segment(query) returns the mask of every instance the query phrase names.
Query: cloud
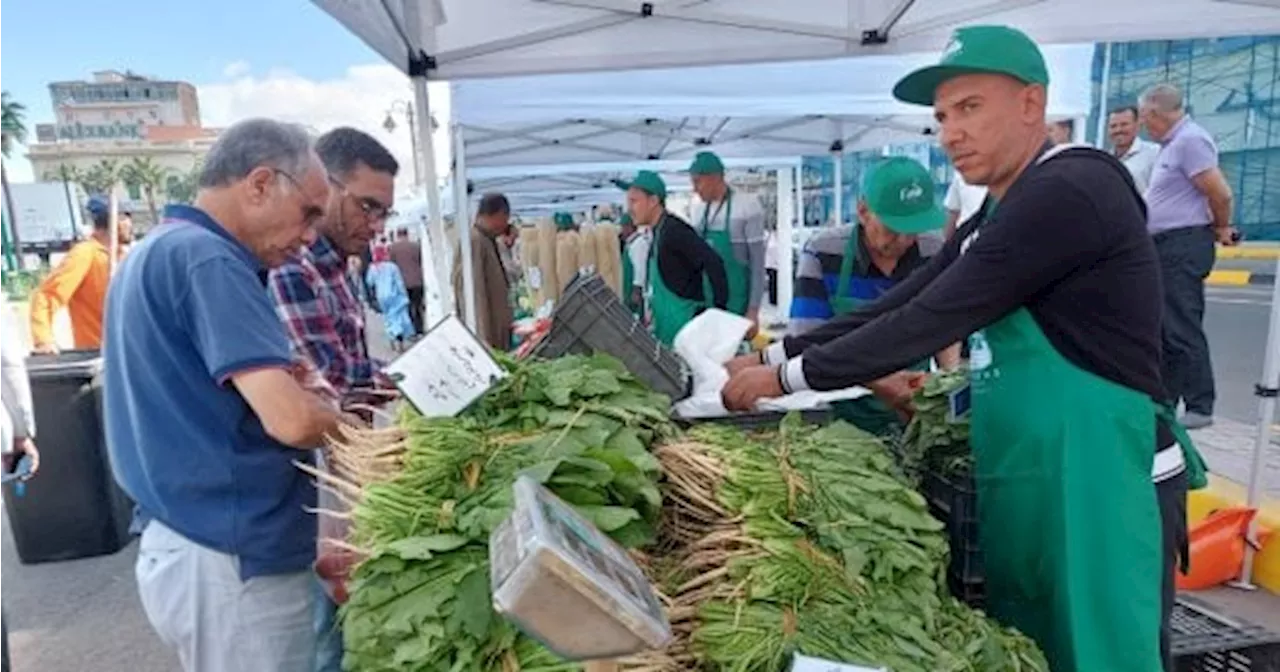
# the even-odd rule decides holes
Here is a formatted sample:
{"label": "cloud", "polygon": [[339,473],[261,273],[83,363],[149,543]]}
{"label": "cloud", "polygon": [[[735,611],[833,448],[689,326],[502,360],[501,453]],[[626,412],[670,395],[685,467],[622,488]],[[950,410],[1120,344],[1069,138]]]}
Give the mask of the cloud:
{"label": "cloud", "polygon": [[[351,126],[368,132],[387,146],[401,163],[402,169],[397,184],[402,191],[413,185],[413,168],[410,136],[403,109],[396,101],[413,101],[413,93],[408,78],[393,67],[385,64],[351,66],[340,77],[319,80],[304,78],[286,69],[274,68],[259,76],[252,74],[249,63],[237,62],[225,66],[223,81],[197,85],[203,124],[210,127],[224,127],[246,118],[267,117],[304,124],[319,133],[338,126]],[[449,118],[449,91],[446,83],[431,83],[430,90],[433,110],[441,128],[433,135],[437,169],[442,176],[448,169],[450,160],[447,129]],[[397,125],[392,133],[382,125],[394,104],[398,110],[392,115]]]}

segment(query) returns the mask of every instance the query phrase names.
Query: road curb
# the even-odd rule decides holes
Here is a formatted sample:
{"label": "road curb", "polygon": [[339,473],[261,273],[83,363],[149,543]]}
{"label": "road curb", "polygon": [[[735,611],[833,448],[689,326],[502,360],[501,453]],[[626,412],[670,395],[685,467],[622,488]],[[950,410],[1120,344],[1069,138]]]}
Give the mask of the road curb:
{"label": "road curb", "polygon": [[1266,245],[1239,245],[1230,247],[1217,246],[1216,259],[1272,260],[1280,258],[1280,246]]}
{"label": "road curb", "polygon": [[1206,284],[1212,286],[1271,286],[1276,282],[1276,275],[1272,273],[1255,273],[1247,270],[1227,269],[1219,269],[1212,271],[1206,279]]}
{"label": "road curb", "polygon": [[[1204,489],[1190,492],[1187,501],[1188,524],[1193,526],[1215,511],[1226,508],[1246,506],[1244,485],[1212,472],[1209,476],[1209,485]],[[1274,534],[1271,539],[1255,558],[1253,582],[1274,594],[1280,594],[1280,542]],[[1259,504],[1258,523],[1271,530],[1280,530],[1280,501],[1264,497]]]}

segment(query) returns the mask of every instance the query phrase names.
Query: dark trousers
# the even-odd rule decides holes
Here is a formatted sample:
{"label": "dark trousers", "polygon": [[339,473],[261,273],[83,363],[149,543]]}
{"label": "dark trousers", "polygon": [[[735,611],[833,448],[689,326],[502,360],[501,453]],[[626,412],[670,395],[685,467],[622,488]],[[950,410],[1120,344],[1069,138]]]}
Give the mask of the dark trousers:
{"label": "dark trousers", "polygon": [[767,287],[768,300],[771,305],[777,306],[778,300],[778,273],[776,269],[766,269]]}
{"label": "dark trousers", "polygon": [[424,301],[424,286],[406,288],[409,305],[410,318],[416,333],[420,335],[424,333],[424,314],[425,310]]}
{"label": "dark trousers", "polygon": [[1181,572],[1188,560],[1187,496],[1188,490],[1187,474],[1183,473],[1155,485],[1162,524],[1164,558],[1161,600],[1161,617],[1160,648],[1166,672],[1175,672],[1174,663],[1170,647],[1171,639],[1170,620],[1176,597],[1175,572]]}
{"label": "dark trousers", "polygon": [[1163,357],[1162,362],[1162,376],[1172,404],[1184,401],[1186,411],[1212,416],[1215,399],[1215,387],[1209,349],[1203,326],[1205,303],[1205,279],[1213,268],[1215,257],[1215,239],[1211,228],[1205,226],[1178,229],[1157,234],[1153,238],[1161,266],[1164,297],[1162,324]]}

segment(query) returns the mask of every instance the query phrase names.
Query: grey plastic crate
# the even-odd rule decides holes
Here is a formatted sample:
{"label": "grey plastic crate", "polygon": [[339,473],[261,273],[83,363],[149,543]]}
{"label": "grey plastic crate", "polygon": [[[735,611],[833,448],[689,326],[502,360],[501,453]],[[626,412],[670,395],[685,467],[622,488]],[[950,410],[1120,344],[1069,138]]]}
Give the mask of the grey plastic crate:
{"label": "grey plastic crate", "polygon": [[1200,600],[1186,595],[1179,597],[1171,618],[1171,646],[1177,672],[1280,672],[1280,635],[1253,624],[1245,622],[1217,612]]}
{"label": "grey plastic crate", "polygon": [[604,353],[619,359],[636,378],[658,392],[668,395],[675,402],[691,394],[692,380],[688,365],[673,352],[660,345],[597,273],[580,277],[571,283],[553,314],[551,329],[529,356],[551,359],[570,354]]}

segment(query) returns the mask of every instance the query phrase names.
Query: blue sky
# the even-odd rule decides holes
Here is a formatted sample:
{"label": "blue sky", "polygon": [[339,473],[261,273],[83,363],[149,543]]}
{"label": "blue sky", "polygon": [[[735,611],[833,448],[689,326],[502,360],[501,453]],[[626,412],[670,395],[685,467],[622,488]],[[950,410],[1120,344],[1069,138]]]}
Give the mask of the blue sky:
{"label": "blue sky", "polygon": [[[28,108],[27,125],[33,136],[35,123],[53,121],[47,86],[49,81],[87,79],[95,69],[131,69],[143,75],[188,81],[198,85],[205,125],[222,125],[255,113],[292,117],[321,128],[341,122],[377,130],[388,106],[383,101],[367,101],[358,109],[338,104],[320,105],[316,101],[342,99],[341,91],[387,90],[390,98],[408,97],[408,89],[384,60],[317,7],[304,0],[220,0],[216,3],[186,0],[131,0],[125,4],[96,0],[11,0],[6,6],[0,50],[0,86]],[[26,160],[17,151],[11,164],[15,177],[21,178]],[[295,106],[315,109],[279,112],[290,107],[280,96],[308,102]]]}

